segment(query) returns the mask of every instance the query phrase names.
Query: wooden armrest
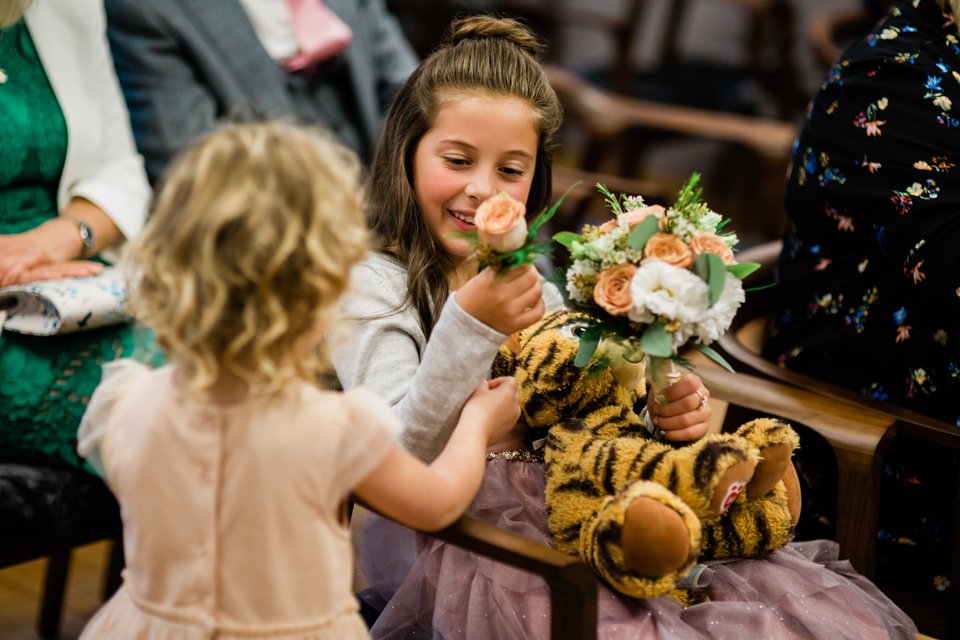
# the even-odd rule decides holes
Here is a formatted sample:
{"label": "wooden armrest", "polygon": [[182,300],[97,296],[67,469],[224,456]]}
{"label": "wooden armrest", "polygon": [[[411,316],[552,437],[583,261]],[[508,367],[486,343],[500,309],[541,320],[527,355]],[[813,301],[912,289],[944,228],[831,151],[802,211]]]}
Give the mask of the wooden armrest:
{"label": "wooden armrest", "polygon": [[606,137],[617,137],[630,130],[652,129],[704,139],[717,140],[739,144],[754,151],[767,159],[786,161],[797,132],[794,124],[770,119],[750,117],[667,104],[609,93],[594,86],[574,73],[555,65],[544,65],[552,85],[562,98],[566,116],[579,119],[596,134]]}
{"label": "wooden armrest", "polygon": [[[734,363],[738,363],[753,373],[833,399],[851,404],[859,408],[881,413],[898,421],[902,433],[954,449],[960,448],[960,430],[950,423],[886,402],[871,399],[851,389],[816,378],[810,375],[788,369],[762,357],[761,352],[765,339],[769,317],[773,312],[773,289],[749,291],[744,303],[727,333],[718,340],[718,348]],[[775,282],[775,267],[783,244],[778,240],[759,245],[737,254],[738,261],[757,262],[762,266],[751,278],[755,287]]]}
{"label": "wooden armrest", "polygon": [[502,563],[543,577],[550,591],[551,618],[551,640],[594,640],[597,630],[597,579],[591,568],[580,559],[468,515],[463,515],[451,525],[438,531],[422,533]]}
{"label": "wooden armrest", "polygon": [[746,374],[728,372],[700,354],[687,354],[697,365],[697,372],[714,397],[734,405],[810,428],[825,438],[833,450],[838,466],[837,508],[837,538],[841,552],[861,573],[871,579],[875,574],[879,505],[880,473],[884,452],[901,424],[892,416],[780,383]]}

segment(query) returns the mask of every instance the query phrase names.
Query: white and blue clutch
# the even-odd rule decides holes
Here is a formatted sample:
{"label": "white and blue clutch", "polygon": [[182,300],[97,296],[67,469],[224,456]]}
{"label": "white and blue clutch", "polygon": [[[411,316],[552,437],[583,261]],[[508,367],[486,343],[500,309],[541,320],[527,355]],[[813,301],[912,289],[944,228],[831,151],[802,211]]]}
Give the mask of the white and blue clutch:
{"label": "white and blue clutch", "polygon": [[45,336],[87,330],[130,321],[126,303],[126,283],[122,270],[116,266],[109,266],[97,275],[86,277],[43,281],[7,287],[0,290],[0,329],[23,334]]}

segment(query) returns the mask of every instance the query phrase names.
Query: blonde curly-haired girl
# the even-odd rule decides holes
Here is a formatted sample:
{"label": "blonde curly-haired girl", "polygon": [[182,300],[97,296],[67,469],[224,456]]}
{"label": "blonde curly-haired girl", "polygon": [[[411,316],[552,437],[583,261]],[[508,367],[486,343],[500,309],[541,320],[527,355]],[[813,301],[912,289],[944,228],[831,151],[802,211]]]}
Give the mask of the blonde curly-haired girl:
{"label": "blonde curly-haired girl", "polygon": [[131,302],[138,319],[154,331],[170,363],[154,370],[128,359],[109,365],[80,427],[80,451],[103,473],[122,506],[127,567],[124,585],[87,626],[82,638],[282,637],[287,639],[368,637],[352,591],[352,554],[342,506],[351,492],[399,521],[430,530],[444,526],[459,516],[480,484],[486,444],[508,432],[520,414],[512,378],[481,384],[465,408],[451,442],[430,467],[400,449],[390,436],[400,428],[388,407],[369,391],[332,392],[317,385],[333,309],[347,285],[350,268],[366,254],[368,243],[357,187],[358,163],[352,154],[324,134],[277,122],[228,126],[192,145],[173,165],[156,200],[148,226],[129,256],[136,268]]}

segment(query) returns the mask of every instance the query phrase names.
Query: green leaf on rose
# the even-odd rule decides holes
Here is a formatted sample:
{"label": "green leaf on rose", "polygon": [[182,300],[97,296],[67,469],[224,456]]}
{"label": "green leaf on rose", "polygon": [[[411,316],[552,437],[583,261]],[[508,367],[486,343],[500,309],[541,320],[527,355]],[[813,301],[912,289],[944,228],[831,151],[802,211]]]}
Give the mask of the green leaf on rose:
{"label": "green leaf on rose", "polygon": [[640,344],[643,351],[650,356],[667,358],[673,356],[673,340],[671,335],[667,330],[665,325],[661,322],[654,322],[647,327],[640,339]]}
{"label": "green leaf on rose", "polygon": [[742,263],[737,263],[726,266],[728,272],[738,279],[743,280],[744,278],[760,268],[760,264],[752,262],[746,262]]}
{"label": "green leaf on rose", "polygon": [[631,231],[628,237],[628,246],[633,249],[638,251],[642,251],[650,237],[659,231],[659,219],[654,216],[648,216]]}
{"label": "green leaf on rose", "polygon": [[574,181],[549,208],[546,208],[539,213],[530,224],[528,228],[528,239],[531,240],[535,238],[541,226],[552,218],[566,197],[572,190],[580,184],[580,181]]}

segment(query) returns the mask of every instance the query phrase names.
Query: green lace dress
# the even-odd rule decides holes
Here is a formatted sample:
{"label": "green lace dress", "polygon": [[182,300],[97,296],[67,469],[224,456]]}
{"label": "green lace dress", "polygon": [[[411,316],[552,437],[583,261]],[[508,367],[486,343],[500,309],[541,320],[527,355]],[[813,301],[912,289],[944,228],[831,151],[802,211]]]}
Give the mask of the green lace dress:
{"label": "green lace dress", "polygon": [[[0,335],[0,461],[34,461],[85,467],[76,452],[76,432],[89,397],[100,380],[102,363],[132,353],[135,343],[133,327],[121,326],[60,336],[32,337],[5,331]],[[57,215],[57,189],[67,150],[67,125],[55,95],[49,83],[26,25],[22,21],[0,32],[0,216],[0,234],[13,234],[30,229]]]}

